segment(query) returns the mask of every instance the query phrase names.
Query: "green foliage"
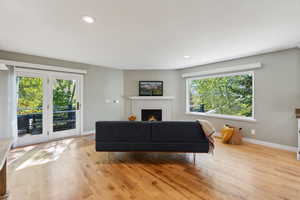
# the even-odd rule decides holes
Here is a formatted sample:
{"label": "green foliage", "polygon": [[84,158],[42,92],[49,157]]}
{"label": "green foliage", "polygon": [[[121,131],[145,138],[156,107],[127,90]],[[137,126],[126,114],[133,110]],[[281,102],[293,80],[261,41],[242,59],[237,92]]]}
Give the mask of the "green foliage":
{"label": "green foliage", "polygon": [[248,74],[245,75],[239,75],[223,77],[208,78],[206,79],[192,80],[190,83],[190,100],[191,110],[194,111],[203,112],[200,108],[202,104],[204,107],[204,112],[211,112],[218,114],[232,115],[239,116],[252,117],[252,76]]}
{"label": "green foliage", "polygon": [[[17,84],[19,88],[18,91],[18,114],[36,114],[42,112],[43,102],[43,82],[41,78],[21,77],[17,77]],[[71,108],[76,108],[75,90],[76,88],[75,82],[68,80],[56,80],[53,91],[53,101],[54,109],[63,110],[67,110]]]}
{"label": "green foliage", "polygon": [[19,86],[18,95],[18,114],[23,114],[38,113],[42,112],[43,100],[43,94],[42,89],[43,85],[42,83],[42,79],[38,78],[20,77],[17,78],[18,88]]}
{"label": "green foliage", "polygon": [[[53,95],[53,99],[54,111],[60,111],[75,110],[76,108],[76,99],[74,98],[76,86],[74,81],[68,80],[56,80],[56,82],[54,85]],[[53,115],[57,118],[64,119],[68,119],[69,115],[68,114],[70,113],[62,112],[58,112]],[[65,122],[61,121],[61,124],[65,124]],[[56,126],[60,123],[56,121]]]}
{"label": "green foliage", "polygon": [[66,110],[70,109],[67,107],[70,106],[73,108],[77,107],[76,106],[76,99],[74,98],[76,86],[74,81],[69,80],[56,80],[56,84],[54,85],[53,96],[53,103],[55,108],[61,110]]}

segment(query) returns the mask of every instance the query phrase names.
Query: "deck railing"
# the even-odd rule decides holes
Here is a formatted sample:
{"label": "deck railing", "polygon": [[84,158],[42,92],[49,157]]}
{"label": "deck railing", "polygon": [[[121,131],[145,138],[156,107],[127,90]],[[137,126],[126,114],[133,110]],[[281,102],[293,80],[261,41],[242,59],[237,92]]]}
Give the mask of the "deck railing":
{"label": "deck railing", "polygon": [[[18,110],[18,116],[17,114],[18,124],[18,135],[19,137],[23,136],[27,134],[34,135],[42,134],[43,132],[43,113],[41,108],[39,108],[34,110],[32,109],[26,109]],[[53,130],[54,132],[58,131],[62,131],[76,128],[76,110],[74,107],[70,106],[64,107],[56,107],[53,111]]]}

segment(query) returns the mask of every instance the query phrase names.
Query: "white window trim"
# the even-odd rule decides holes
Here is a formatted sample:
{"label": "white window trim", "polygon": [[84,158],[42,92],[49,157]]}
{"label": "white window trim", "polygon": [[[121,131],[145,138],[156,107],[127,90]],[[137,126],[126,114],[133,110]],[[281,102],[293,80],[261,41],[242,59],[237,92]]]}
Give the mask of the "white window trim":
{"label": "white window trim", "polygon": [[[255,115],[255,76],[254,71],[243,71],[245,72],[230,73],[226,73],[214,75],[206,76],[201,76],[189,78],[186,79],[186,114],[189,115],[193,115],[200,116],[217,118],[226,119],[236,120],[239,121],[256,122]],[[194,112],[190,112],[190,105],[189,98],[190,100],[189,86],[189,82],[193,80],[198,80],[210,78],[223,77],[233,76],[240,75],[244,75],[246,74],[251,74],[252,76],[252,117],[247,117],[230,115],[218,114],[213,114]]]}
{"label": "white window trim", "polygon": [[214,74],[222,74],[235,72],[242,71],[249,71],[254,69],[258,69],[262,67],[262,65],[259,61],[258,63],[253,63],[241,65],[236,65],[236,66],[220,68],[213,69],[197,72],[193,72],[182,74],[183,79],[184,78],[193,77],[197,77],[206,75],[206,76]]}

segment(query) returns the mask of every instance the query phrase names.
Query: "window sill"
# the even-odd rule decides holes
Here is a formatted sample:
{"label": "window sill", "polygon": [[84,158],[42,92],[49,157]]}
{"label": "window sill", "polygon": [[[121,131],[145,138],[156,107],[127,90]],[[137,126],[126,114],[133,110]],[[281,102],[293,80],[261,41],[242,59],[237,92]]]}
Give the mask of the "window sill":
{"label": "window sill", "polygon": [[194,115],[208,117],[224,119],[228,119],[238,121],[252,122],[256,122],[256,119],[248,117],[231,116],[229,115],[212,114],[201,113],[191,112],[186,112],[186,115]]}

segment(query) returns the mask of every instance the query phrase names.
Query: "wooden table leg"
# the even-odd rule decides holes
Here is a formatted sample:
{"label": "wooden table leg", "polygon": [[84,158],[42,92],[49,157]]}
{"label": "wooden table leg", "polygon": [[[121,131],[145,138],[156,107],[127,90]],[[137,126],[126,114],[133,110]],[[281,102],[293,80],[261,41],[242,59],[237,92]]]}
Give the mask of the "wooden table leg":
{"label": "wooden table leg", "polygon": [[6,171],[6,162],[7,164],[6,160],[1,170],[0,171],[0,200],[7,200],[8,198],[7,188]]}

